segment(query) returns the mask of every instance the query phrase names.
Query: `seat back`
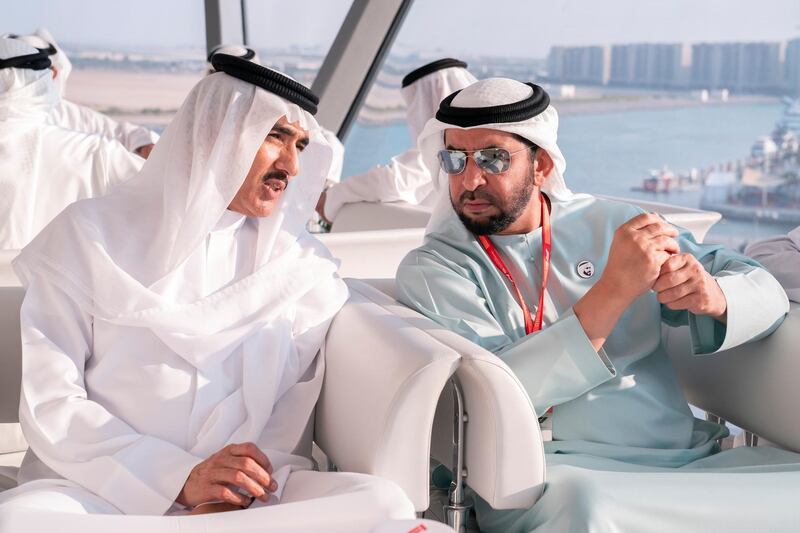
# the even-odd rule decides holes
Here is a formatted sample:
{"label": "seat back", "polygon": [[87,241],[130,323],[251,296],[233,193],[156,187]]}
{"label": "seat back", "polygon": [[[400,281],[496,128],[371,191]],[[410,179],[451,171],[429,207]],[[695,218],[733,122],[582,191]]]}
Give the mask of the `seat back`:
{"label": "seat back", "polygon": [[[538,423],[531,401],[523,387],[509,367],[493,354],[399,303],[394,298],[394,280],[350,280],[350,285],[370,294],[370,298],[417,328],[422,330],[461,355],[461,361],[456,373],[463,392],[468,421],[465,432],[465,464],[467,472],[466,483],[495,509],[528,508],[536,502],[544,489],[545,475],[544,450]],[[447,389],[440,399],[433,431],[432,454],[435,459],[453,468],[453,395]]]}
{"label": "seat back", "polygon": [[417,228],[424,228],[427,224],[431,214],[431,208],[413,205],[403,202],[391,202],[387,203],[373,202],[357,202],[346,204],[342,207],[336,217],[331,229],[331,233],[354,232],[378,230]]}
{"label": "seat back", "polygon": [[334,256],[341,261],[338,273],[343,277],[366,278],[393,278],[400,262],[408,252],[422,244],[424,233],[424,227],[414,229],[396,229],[376,231],[355,231],[351,232],[322,234],[317,236],[329,249]]}
{"label": "seat back", "polygon": [[[27,446],[18,421],[18,410],[20,394],[21,362],[20,317],[20,308],[24,294],[24,288],[16,286],[0,286],[0,463],[6,463],[4,454],[11,454],[25,450]],[[15,457],[14,462],[19,460]]]}
{"label": "seat back", "polygon": [[664,326],[663,336],[666,348],[679,377],[687,399],[690,403],[789,450],[800,452],[800,411],[796,410],[800,402],[800,356],[800,305],[793,304],[791,311],[779,328],[766,338],[719,353],[708,355],[692,355],[688,327],[673,328]]}
{"label": "seat back", "polygon": [[20,309],[24,293],[24,288],[1,286],[0,291],[0,423],[18,423],[18,406],[20,391],[21,360],[20,319]]}

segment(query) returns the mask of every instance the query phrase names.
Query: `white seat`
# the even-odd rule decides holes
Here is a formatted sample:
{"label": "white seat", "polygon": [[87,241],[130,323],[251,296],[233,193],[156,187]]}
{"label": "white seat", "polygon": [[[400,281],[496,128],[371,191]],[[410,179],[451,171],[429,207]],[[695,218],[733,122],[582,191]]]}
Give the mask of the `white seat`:
{"label": "white seat", "polygon": [[[461,358],[456,374],[462,389],[468,420],[465,433],[465,451],[466,483],[495,509],[528,508],[536,502],[544,489],[545,475],[544,450],[538,423],[531,401],[521,384],[508,366],[493,354],[399,303],[394,298],[394,279],[375,280],[347,280],[351,290],[367,295],[372,300],[459,354]],[[435,459],[452,468],[454,464],[452,436],[453,419],[452,396],[446,393],[440,401],[437,418],[434,423],[432,454]]]}
{"label": "white seat", "polygon": [[410,229],[396,229],[377,231],[354,231],[350,232],[321,234],[316,236],[329,248],[334,257],[340,260],[339,273],[342,277],[363,278],[394,278],[398,265],[408,252],[422,244],[424,233],[424,227]]}
{"label": "white seat", "polygon": [[389,202],[385,203],[371,202],[357,202],[345,204],[338,213],[331,229],[332,233],[396,229],[425,228],[430,217],[431,208],[409,204],[405,202]]}
{"label": "white seat", "polygon": [[713,355],[697,356],[691,353],[688,328],[663,327],[665,344],[689,402],[698,407],[789,450],[800,452],[800,411],[796,410],[800,402],[800,357],[800,305],[793,303],[790,312],[780,327],[769,337]]}

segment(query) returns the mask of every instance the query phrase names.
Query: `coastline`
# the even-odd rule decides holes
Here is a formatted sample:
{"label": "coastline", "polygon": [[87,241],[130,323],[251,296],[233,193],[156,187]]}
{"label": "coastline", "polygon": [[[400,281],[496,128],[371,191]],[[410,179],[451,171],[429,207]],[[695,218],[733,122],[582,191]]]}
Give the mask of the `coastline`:
{"label": "coastline", "polygon": [[[203,73],[129,71],[94,69],[74,69],[68,84],[67,97],[72,101],[84,105],[118,119],[155,126],[167,124],[180,106],[185,97],[197,81],[201,79]],[[747,95],[732,95],[726,103],[715,98],[704,103],[692,93],[680,92],[675,93],[616,89],[602,90],[596,87],[578,87],[578,98],[553,98],[552,102],[562,116],[582,115],[634,111],[671,109],[706,106],[732,106],[746,104],[775,103],[780,101],[778,97]],[[378,127],[405,122],[405,106],[398,89],[378,82],[371,90],[358,116],[358,123],[368,127]]]}

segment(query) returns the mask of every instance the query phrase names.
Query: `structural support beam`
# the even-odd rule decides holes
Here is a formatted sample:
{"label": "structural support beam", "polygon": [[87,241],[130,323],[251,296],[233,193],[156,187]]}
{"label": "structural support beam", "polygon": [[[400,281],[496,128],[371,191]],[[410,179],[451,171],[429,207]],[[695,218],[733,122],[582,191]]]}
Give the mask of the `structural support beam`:
{"label": "structural support beam", "polygon": [[208,54],[216,46],[223,43],[238,44],[245,44],[244,0],[205,0],[206,47]]}
{"label": "structural support beam", "polygon": [[346,135],[394,40],[414,0],[354,0],[352,5],[327,55],[311,88],[321,98],[317,118],[320,123],[343,139]]}

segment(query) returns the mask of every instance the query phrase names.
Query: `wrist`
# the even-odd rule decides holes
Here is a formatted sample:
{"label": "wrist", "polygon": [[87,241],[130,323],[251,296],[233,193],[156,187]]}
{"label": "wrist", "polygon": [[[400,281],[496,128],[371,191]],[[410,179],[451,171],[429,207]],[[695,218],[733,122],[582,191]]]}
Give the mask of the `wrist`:
{"label": "wrist", "polygon": [[589,291],[595,294],[599,301],[603,301],[606,305],[612,309],[618,309],[622,312],[636,299],[637,295],[629,294],[626,288],[626,283],[611,279],[601,276],[597,283]]}

